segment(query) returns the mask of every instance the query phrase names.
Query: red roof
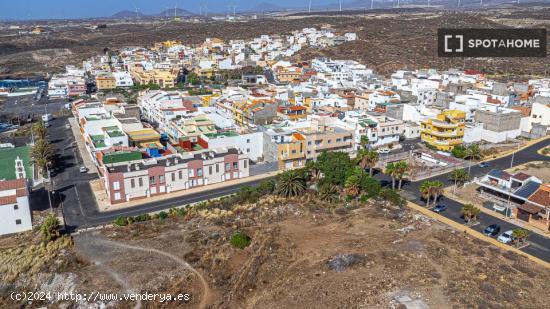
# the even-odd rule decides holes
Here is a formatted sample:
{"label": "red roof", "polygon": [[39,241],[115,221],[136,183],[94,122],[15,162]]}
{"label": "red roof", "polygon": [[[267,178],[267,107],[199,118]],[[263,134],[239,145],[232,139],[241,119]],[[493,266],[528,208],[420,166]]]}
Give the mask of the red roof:
{"label": "red roof", "polygon": [[0,181],[0,191],[10,190],[17,189],[22,189],[26,188],[27,182],[26,184],[26,179],[19,179],[17,180],[10,180]]}
{"label": "red roof", "polygon": [[17,198],[14,194],[13,196],[8,196],[0,197],[0,205],[6,205],[13,204],[17,203]]}
{"label": "red roof", "polygon": [[524,181],[530,178],[531,176],[522,172],[518,173],[516,173],[512,178],[517,180]]}

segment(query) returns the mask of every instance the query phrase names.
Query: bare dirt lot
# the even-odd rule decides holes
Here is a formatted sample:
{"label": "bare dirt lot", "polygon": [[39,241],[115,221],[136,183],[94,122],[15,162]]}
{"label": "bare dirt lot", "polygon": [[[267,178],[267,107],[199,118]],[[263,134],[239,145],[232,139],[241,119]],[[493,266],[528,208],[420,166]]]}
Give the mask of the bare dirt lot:
{"label": "bare dirt lot", "polygon": [[[12,290],[70,291],[83,293],[87,291],[110,292],[190,293],[191,299],[188,303],[128,302],[104,302],[111,308],[197,308],[405,308],[493,308],[544,308],[550,299],[545,289],[550,276],[550,272],[521,256],[501,250],[471,237],[454,231],[421,215],[379,203],[363,204],[359,208],[349,209],[307,198],[290,200],[268,197],[255,204],[234,206],[228,211],[212,209],[193,212],[184,217],[176,217],[86,233],[74,237],[75,246],[65,245],[53,256],[39,255],[35,260],[48,259],[37,272],[21,266],[17,277],[3,278],[0,294],[0,308],[21,306],[8,299]],[[23,239],[0,238],[2,263],[15,254],[17,245]],[[251,237],[251,244],[244,249],[237,249],[228,242],[235,231],[240,231]],[[75,302],[55,302],[51,308],[75,308]],[[101,305],[97,302],[80,302],[83,308]],[[48,304],[48,302],[36,302],[26,307],[35,308]]]}
{"label": "bare dirt lot", "polygon": [[202,43],[206,37],[218,37],[225,40],[236,39],[249,39],[264,34],[284,34],[307,27],[330,25],[340,32],[351,31],[357,32],[359,40],[334,47],[323,49],[304,49],[294,60],[308,60],[317,56],[327,56],[342,59],[352,59],[360,61],[384,75],[399,69],[409,69],[430,68],[447,69],[452,67],[480,69],[501,76],[518,76],[544,74],[543,58],[511,58],[479,59],[437,58],[436,35],[438,28],[452,27],[475,28],[518,26],[504,20],[520,14],[524,20],[530,21],[525,27],[546,27],[550,19],[550,8],[489,10],[481,12],[462,12],[427,10],[402,11],[398,10],[376,12],[367,14],[359,13],[348,15],[299,17],[293,16],[281,16],[236,23],[226,22],[193,23],[155,20],[123,21],[107,20],[107,29],[93,30],[89,21],[53,22],[43,23],[45,33],[37,35],[25,34],[21,35],[16,31],[6,31],[0,37],[0,78],[39,75],[58,71],[68,64],[80,64],[82,60],[102,52],[104,48],[116,49],[127,46],[148,46],[159,41],[179,39],[185,44]]}

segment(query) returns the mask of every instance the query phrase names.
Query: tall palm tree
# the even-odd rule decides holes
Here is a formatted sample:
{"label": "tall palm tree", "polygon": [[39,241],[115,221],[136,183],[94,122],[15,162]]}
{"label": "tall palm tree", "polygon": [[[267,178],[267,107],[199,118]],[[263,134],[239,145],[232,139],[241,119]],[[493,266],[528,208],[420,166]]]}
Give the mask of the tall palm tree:
{"label": "tall palm tree", "polygon": [[395,188],[396,178],[397,178],[399,174],[399,170],[397,164],[393,162],[391,162],[387,164],[386,168],[385,173],[391,177],[392,181],[392,189],[395,190]]}
{"label": "tall palm tree", "polygon": [[423,198],[426,199],[426,206],[430,207],[430,202],[433,196],[433,202],[435,203],[442,192],[444,184],[440,181],[436,180],[437,181],[425,181],[421,184],[420,189],[420,194],[421,192]]}
{"label": "tall palm tree", "polygon": [[471,221],[475,221],[480,212],[480,209],[471,204],[466,204],[462,207],[461,212],[465,221],[469,222]]}
{"label": "tall palm tree", "polygon": [[354,198],[358,196],[360,192],[361,188],[360,179],[357,175],[350,175],[345,181],[344,187],[347,195],[354,197]]}
{"label": "tall palm tree", "polygon": [[363,148],[364,149],[368,148],[369,142],[370,142],[368,136],[364,135],[362,136],[361,136],[360,140],[360,144]]}
{"label": "tall palm tree", "polygon": [[466,154],[465,158],[469,159],[470,163],[468,167],[468,177],[469,177],[471,169],[472,161],[478,160],[482,158],[482,153],[480,148],[478,144],[472,144],[466,148]]}
{"label": "tall palm tree", "polygon": [[30,151],[30,155],[34,162],[39,168],[44,178],[48,176],[47,171],[48,166],[51,162],[52,158],[54,154],[54,150],[51,144],[47,141],[43,139],[38,139],[33,146]]}
{"label": "tall palm tree", "polygon": [[401,190],[402,185],[402,181],[405,175],[406,176],[407,175],[410,169],[410,168],[407,162],[405,161],[400,161],[395,164],[396,165],[395,170],[396,168],[396,177],[398,181],[398,190]]}
{"label": "tall palm tree", "polygon": [[372,176],[374,167],[375,167],[379,159],[379,154],[375,151],[371,150],[361,149],[358,155],[358,158],[359,166],[364,169],[369,168],[369,176],[373,177]]}
{"label": "tall palm tree", "polygon": [[299,174],[295,171],[286,171],[278,176],[276,189],[276,193],[282,196],[286,197],[290,197],[297,196],[303,194],[306,190],[306,182],[304,178]]}
{"label": "tall palm tree", "polygon": [[455,185],[454,188],[455,190],[459,184],[461,186],[469,180],[469,176],[467,171],[463,169],[456,169],[452,171],[449,176],[450,180],[454,181]]}
{"label": "tall palm tree", "polygon": [[34,137],[34,139],[45,139],[46,137],[46,128],[44,123],[41,118],[39,121],[33,124],[31,129]]}

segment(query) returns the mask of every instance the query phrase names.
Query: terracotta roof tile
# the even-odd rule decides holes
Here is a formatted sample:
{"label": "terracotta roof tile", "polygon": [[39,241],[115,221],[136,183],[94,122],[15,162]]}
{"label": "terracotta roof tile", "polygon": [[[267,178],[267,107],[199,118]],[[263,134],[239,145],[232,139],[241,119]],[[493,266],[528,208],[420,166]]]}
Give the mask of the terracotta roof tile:
{"label": "terracotta roof tile", "polygon": [[3,196],[5,197],[0,197],[0,205],[4,205],[15,204],[17,201],[17,197],[15,196]]}
{"label": "terracotta roof tile", "polygon": [[18,189],[27,187],[26,186],[26,180],[24,179],[19,179],[17,180],[12,180],[0,181],[0,191]]}
{"label": "terracotta roof tile", "polygon": [[540,186],[538,190],[529,197],[528,200],[533,203],[549,208],[550,208],[550,184],[545,184]]}

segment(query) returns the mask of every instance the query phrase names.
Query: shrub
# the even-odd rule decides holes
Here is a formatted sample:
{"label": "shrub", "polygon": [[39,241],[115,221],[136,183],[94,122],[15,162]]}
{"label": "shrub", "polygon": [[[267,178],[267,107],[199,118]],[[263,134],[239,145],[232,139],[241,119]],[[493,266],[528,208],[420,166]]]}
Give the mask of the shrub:
{"label": "shrub", "polygon": [[237,232],[232,235],[232,236],[230,240],[231,245],[236,248],[243,249],[250,245],[251,241],[251,238],[247,235],[241,232]]}
{"label": "shrub", "polygon": [[157,215],[159,215],[159,219],[162,220],[166,220],[164,219],[168,218],[168,214],[166,212],[162,211]]}
{"label": "shrub", "polygon": [[395,206],[401,207],[405,206],[406,202],[406,200],[400,196],[400,195],[397,191],[390,189],[386,188],[380,191],[380,197],[384,200],[389,202]]}
{"label": "shrub", "polygon": [[184,208],[180,208],[176,210],[178,211],[176,212],[178,217],[183,217],[187,214],[187,210]]}
{"label": "shrub", "polygon": [[124,226],[128,225],[128,218],[121,216],[120,216],[115,219],[114,224],[118,226]]}
{"label": "shrub", "polygon": [[363,203],[369,202],[368,201],[370,197],[367,195],[362,195],[361,197],[360,195],[359,201]]}
{"label": "shrub", "polygon": [[136,222],[142,222],[151,220],[151,216],[148,214],[144,214],[136,216],[135,216],[133,221]]}
{"label": "shrub", "polygon": [[48,242],[54,241],[56,239],[60,236],[59,225],[59,221],[53,214],[49,214],[51,215],[48,215],[43,223],[40,228],[41,233],[43,241]]}

